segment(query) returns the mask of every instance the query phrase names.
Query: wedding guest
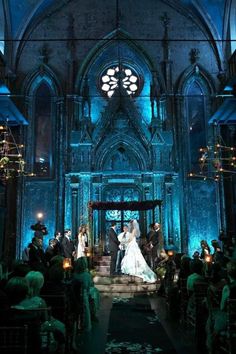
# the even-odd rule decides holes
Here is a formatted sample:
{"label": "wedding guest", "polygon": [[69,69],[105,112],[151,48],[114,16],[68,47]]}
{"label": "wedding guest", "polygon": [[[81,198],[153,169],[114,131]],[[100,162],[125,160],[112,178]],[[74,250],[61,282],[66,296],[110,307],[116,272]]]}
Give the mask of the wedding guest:
{"label": "wedding guest", "polygon": [[78,314],[80,313],[82,305],[81,330],[86,331],[90,331],[92,327],[92,322],[97,320],[97,312],[99,308],[100,302],[100,296],[99,292],[95,286],[93,282],[92,277],[88,269],[88,265],[86,257],[81,257],[75,261],[74,267],[74,271],[72,281],[72,291],[74,299],[74,307]]}
{"label": "wedding guest", "polygon": [[[214,310],[211,314],[211,316],[208,320],[206,328],[207,334],[207,346],[210,353],[217,347],[218,336],[220,332],[226,329],[227,323],[227,318],[226,305],[228,299],[236,299],[236,260],[232,260],[227,263],[227,271],[229,283],[224,286],[222,292],[220,304],[219,308]],[[209,323],[210,320],[210,325]]]}
{"label": "wedding guest", "polygon": [[200,244],[201,246],[201,252],[200,259],[205,260],[205,257],[209,255],[210,255],[211,251],[210,252],[210,248],[206,240],[201,240]]}

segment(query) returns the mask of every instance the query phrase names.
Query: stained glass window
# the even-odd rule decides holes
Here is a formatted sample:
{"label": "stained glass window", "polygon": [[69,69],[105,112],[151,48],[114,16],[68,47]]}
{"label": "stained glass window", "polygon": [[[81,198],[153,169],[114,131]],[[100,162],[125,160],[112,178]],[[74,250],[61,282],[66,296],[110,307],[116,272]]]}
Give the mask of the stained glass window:
{"label": "stained glass window", "polygon": [[[106,191],[105,198],[106,201],[119,202],[124,201],[128,202],[129,201],[138,201],[139,199],[139,191],[133,188],[119,187],[121,188],[117,188],[111,189]],[[114,221],[118,223],[128,223],[131,219],[135,219],[139,220],[139,211],[122,210],[107,210],[106,213],[105,217],[107,222]]]}
{"label": "stained glass window", "polygon": [[128,67],[125,66],[121,67],[117,66],[114,66],[110,67],[102,74],[101,79],[101,88],[104,93],[109,97],[111,97],[114,93],[115,89],[117,88],[119,84],[119,80],[121,80],[123,88],[125,88],[128,94],[131,95],[136,95],[138,91],[139,85],[139,77],[137,73],[132,69]]}

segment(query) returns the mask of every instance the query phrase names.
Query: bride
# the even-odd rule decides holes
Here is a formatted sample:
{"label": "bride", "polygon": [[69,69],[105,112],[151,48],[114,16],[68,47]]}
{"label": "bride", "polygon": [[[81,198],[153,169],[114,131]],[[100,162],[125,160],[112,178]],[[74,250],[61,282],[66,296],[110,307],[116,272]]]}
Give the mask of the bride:
{"label": "bride", "polygon": [[157,278],[155,273],[150,269],[145,260],[138,245],[136,238],[140,236],[140,232],[139,225],[136,219],[130,222],[130,236],[124,258],[122,259],[121,266],[121,273],[136,276],[142,278],[146,282],[152,283],[156,282]]}

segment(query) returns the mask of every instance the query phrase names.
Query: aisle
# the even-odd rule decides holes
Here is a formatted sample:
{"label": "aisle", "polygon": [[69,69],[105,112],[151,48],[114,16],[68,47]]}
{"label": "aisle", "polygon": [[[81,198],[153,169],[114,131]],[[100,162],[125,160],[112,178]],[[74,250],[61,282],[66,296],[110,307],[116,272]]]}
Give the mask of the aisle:
{"label": "aisle", "polygon": [[151,354],[153,353],[176,354],[176,352],[157,316],[151,308],[149,298],[148,296],[138,296],[130,299],[117,298],[113,299],[113,304],[110,315],[107,340],[105,351],[106,354],[119,353],[125,354],[134,353],[144,354],[145,353]]}
{"label": "aisle", "polygon": [[180,326],[178,321],[173,321],[166,313],[165,299],[157,296],[143,296],[127,299],[119,297],[101,297],[101,307],[98,314],[99,322],[94,324],[91,332],[77,338],[74,342],[74,349],[73,354],[110,354],[117,353],[124,354],[133,353],[140,354],[144,353],[151,354],[155,353],[170,354],[196,354],[194,347],[193,338],[191,334]]}

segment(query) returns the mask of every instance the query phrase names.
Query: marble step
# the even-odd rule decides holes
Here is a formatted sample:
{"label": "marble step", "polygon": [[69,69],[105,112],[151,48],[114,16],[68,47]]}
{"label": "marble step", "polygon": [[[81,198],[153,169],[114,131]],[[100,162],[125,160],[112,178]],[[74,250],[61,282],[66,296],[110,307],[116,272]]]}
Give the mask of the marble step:
{"label": "marble step", "polygon": [[108,285],[102,284],[96,284],[96,288],[102,293],[113,293],[111,294],[118,293],[151,293],[155,292],[159,289],[160,285],[160,284],[155,283],[153,284],[143,283],[141,284],[106,284]]}
{"label": "marble step", "polygon": [[92,262],[96,265],[108,265],[106,266],[110,265],[111,261],[110,259],[97,259],[99,260],[95,260]]}
{"label": "marble step", "polygon": [[134,284],[132,283],[138,284],[143,283],[143,280],[141,278],[134,276],[127,275],[117,276],[108,276],[102,275],[97,273],[93,280],[95,284]]}
{"label": "marble step", "polygon": [[93,261],[110,261],[111,257],[112,256],[94,256],[93,259]]}
{"label": "marble step", "polygon": [[98,265],[100,266],[95,266],[95,270],[105,275],[106,274],[108,274],[109,276],[110,272],[110,266]]}

